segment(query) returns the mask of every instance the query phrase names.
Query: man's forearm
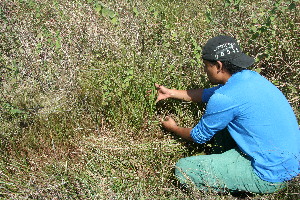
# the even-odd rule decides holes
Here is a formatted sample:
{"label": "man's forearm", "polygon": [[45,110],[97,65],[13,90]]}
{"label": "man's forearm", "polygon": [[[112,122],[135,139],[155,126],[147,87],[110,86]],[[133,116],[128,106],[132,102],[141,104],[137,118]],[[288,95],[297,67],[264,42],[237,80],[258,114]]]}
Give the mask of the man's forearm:
{"label": "man's forearm", "polygon": [[193,140],[190,134],[192,129],[193,128],[187,128],[176,126],[178,127],[175,127],[169,130],[171,131],[177,135],[187,140],[192,141],[193,141]]}
{"label": "man's forearm", "polygon": [[170,92],[171,98],[173,98],[178,99],[186,101],[198,102],[202,102],[202,97],[203,89],[199,89],[183,90],[170,89],[171,93]]}

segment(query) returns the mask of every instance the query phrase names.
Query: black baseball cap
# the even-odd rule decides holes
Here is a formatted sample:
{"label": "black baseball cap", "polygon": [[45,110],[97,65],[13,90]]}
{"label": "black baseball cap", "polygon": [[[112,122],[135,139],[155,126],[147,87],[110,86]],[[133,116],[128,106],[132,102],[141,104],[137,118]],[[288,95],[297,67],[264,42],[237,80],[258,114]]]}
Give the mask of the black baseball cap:
{"label": "black baseball cap", "polygon": [[237,39],[235,39],[229,36],[222,35],[211,38],[208,41],[205,45],[202,50],[202,57],[204,60],[213,61],[228,61],[233,64],[240,67],[245,68],[249,67],[250,66],[255,62],[254,58],[249,56],[242,52],[242,51],[236,40]]}

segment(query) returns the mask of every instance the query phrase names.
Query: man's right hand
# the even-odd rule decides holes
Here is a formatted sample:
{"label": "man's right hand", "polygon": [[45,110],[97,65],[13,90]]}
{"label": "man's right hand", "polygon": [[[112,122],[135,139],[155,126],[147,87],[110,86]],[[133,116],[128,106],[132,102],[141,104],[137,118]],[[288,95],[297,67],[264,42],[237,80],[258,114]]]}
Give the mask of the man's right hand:
{"label": "man's right hand", "polygon": [[167,98],[171,97],[171,93],[170,89],[167,88],[163,86],[156,83],[155,82],[155,86],[158,93],[157,99],[155,103],[156,103],[161,100],[167,99]]}
{"label": "man's right hand", "polygon": [[163,86],[156,83],[155,82],[155,86],[158,93],[157,99],[155,103],[159,102],[158,101],[166,99],[172,97],[170,98],[178,99],[186,101],[201,102],[202,102],[202,97],[203,89],[200,88],[198,89],[183,90],[169,89]]}

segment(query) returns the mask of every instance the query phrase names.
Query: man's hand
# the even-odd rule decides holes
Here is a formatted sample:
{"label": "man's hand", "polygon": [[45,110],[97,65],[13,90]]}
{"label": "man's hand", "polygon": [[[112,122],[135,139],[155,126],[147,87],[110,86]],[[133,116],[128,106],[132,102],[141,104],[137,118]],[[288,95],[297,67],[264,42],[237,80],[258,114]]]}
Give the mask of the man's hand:
{"label": "man's hand", "polygon": [[193,128],[186,128],[178,126],[174,120],[169,116],[168,116],[164,118],[166,119],[161,119],[162,126],[167,130],[174,133],[183,138],[190,141],[194,141],[193,140],[191,137],[190,133],[192,129]]}
{"label": "man's hand", "polygon": [[166,116],[165,119],[161,119],[162,126],[167,130],[173,132],[174,132],[177,127],[178,127],[176,123],[173,118],[169,117],[171,116]]}
{"label": "man's hand", "polygon": [[155,86],[158,93],[157,99],[155,103],[159,102],[158,101],[166,99],[171,97],[172,98],[187,101],[198,102],[202,102],[202,97],[203,89],[199,88],[200,89],[181,90],[173,89],[169,89],[163,86],[156,83],[155,82]]}
{"label": "man's hand", "polygon": [[156,103],[161,100],[166,99],[170,97],[171,97],[171,91],[167,88],[163,86],[156,83],[155,82],[155,86],[158,93],[157,99],[155,103]]}

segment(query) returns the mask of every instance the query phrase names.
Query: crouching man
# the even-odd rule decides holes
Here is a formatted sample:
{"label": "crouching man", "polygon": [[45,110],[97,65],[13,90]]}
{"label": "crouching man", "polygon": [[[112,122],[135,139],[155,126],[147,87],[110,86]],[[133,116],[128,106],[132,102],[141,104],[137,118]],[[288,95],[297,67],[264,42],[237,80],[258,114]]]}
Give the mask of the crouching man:
{"label": "crouching man", "polygon": [[209,40],[203,48],[202,53],[204,68],[210,82],[216,86],[208,89],[176,90],[155,84],[158,94],[157,101],[169,98],[173,98],[188,101],[207,103],[205,112],[197,125],[192,128],[181,127],[169,116],[161,120],[164,128],[188,140],[202,144],[217,136],[222,139],[217,142],[222,147],[223,151],[209,155],[194,156],[180,159],[176,164],[175,175],[181,183],[190,186],[194,186],[200,190],[231,191],[243,191],[257,193],[272,193],[285,187],[287,181],[298,175],[300,170],[300,130],[295,115],[285,96],[269,81],[257,73],[246,69],[254,63],[254,59],[243,53],[238,43],[234,38],[227,36],[217,36]]}

